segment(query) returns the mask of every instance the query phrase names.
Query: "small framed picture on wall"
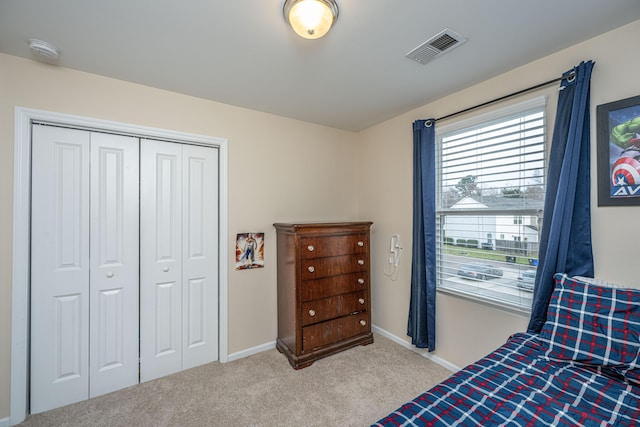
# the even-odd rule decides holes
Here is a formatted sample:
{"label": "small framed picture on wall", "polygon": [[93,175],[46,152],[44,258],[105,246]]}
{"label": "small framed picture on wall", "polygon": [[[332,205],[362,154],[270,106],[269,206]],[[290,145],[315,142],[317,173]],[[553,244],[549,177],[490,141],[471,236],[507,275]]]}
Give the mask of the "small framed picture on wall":
{"label": "small framed picture on wall", "polygon": [[252,232],[250,233],[241,233],[237,234],[236,245],[236,270],[241,270],[259,268],[264,268],[264,233],[260,232]]}
{"label": "small framed picture on wall", "polygon": [[597,106],[596,110],[597,120],[597,160],[598,206],[640,206],[640,95]]}

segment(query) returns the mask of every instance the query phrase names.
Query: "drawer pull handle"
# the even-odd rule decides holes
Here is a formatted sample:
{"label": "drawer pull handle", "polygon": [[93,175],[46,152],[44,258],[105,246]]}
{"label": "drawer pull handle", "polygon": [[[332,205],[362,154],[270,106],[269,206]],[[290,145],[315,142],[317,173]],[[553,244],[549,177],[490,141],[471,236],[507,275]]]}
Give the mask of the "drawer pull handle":
{"label": "drawer pull handle", "polygon": [[361,326],[366,326],[367,322],[364,320],[360,320],[360,322],[359,322]]}
{"label": "drawer pull handle", "polygon": [[365,282],[366,281],[362,278],[359,278],[358,281],[359,284],[364,284]]}
{"label": "drawer pull handle", "polygon": [[315,248],[314,247],[313,245],[309,245],[307,248],[309,252],[313,252]]}
{"label": "drawer pull handle", "polygon": [[361,259],[356,262],[361,266],[365,264],[365,261]]}
{"label": "drawer pull handle", "polygon": [[313,266],[309,266],[308,269],[309,272],[312,273],[316,270],[315,269]]}
{"label": "drawer pull handle", "polygon": [[106,273],[106,275],[108,278],[112,278],[114,275],[114,273],[110,271]]}
{"label": "drawer pull handle", "polygon": [[363,298],[359,298],[358,302],[361,304],[364,304],[365,303],[365,299]]}
{"label": "drawer pull handle", "polygon": [[162,270],[164,271],[162,272],[167,272],[169,271],[169,267],[168,266],[164,266]]}
{"label": "drawer pull handle", "polygon": [[362,247],[364,246],[364,242],[362,241],[358,241],[357,244],[357,246]]}
{"label": "drawer pull handle", "polygon": [[315,316],[316,312],[314,311],[316,310],[310,309],[308,312],[311,317]]}

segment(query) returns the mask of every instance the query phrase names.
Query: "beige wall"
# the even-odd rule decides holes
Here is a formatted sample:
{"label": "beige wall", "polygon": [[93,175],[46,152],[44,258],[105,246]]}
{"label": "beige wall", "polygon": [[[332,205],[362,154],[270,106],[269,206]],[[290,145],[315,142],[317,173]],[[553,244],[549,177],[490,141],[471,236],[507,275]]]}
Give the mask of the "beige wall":
{"label": "beige wall", "polygon": [[[365,214],[377,224],[373,239],[373,277],[372,312],[374,324],[395,335],[406,338],[406,328],[410,289],[412,186],[412,121],[443,116],[560,76],[565,71],[585,60],[593,59],[595,63],[591,83],[592,201],[592,224],[596,276],[640,288],[636,269],[631,267],[637,263],[637,250],[640,240],[640,227],[635,226],[640,218],[640,207],[597,207],[596,190],[596,129],[595,109],[597,105],[640,94],[640,79],[636,76],[640,65],[640,55],[628,55],[635,50],[640,30],[640,20],[628,25],[447,97],[368,129],[360,134],[362,139],[359,211]],[[505,341],[509,334],[526,329],[529,317],[504,311],[439,292],[437,298],[437,350],[433,354],[459,366],[463,366],[486,354]],[[391,234],[401,234],[404,249],[398,281],[392,281],[383,274],[383,267],[387,258],[388,242]],[[551,109],[547,123],[553,124],[557,99],[557,89],[550,88],[530,95],[548,94]]]}
{"label": "beige wall", "polygon": [[[637,22],[423,107],[357,134],[349,133],[84,73],[59,68],[0,54],[0,236],[0,360],[0,420],[9,416],[9,384],[10,362],[14,110],[17,106],[224,138],[229,140],[229,237],[248,231],[264,231],[266,238],[266,268],[236,273],[229,258],[229,351],[233,353],[276,340],[275,235],[271,224],[276,221],[354,219],[372,220],[373,308],[374,324],[400,337],[405,337],[409,294],[412,194],[412,146],[411,123],[416,119],[441,116],[557,76],[582,60],[593,59],[597,62],[592,80],[592,125],[593,153],[595,157],[595,105],[639,94],[640,82],[633,73],[640,68],[640,57],[632,55],[640,28]],[[526,328],[527,318],[447,295],[438,294],[438,356],[458,365],[469,363],[496,347],[511,333]],[[596,273],[607,279],[634,284],[634,251],[640,238],[640,229],[633,227],[640,213],[640,208],[600,208],[596,207],[594,186],[593,226]],[[399,278],[394,282],[383,275],[383,268],[389,236],[400,233],[404,249]],[[233,241],[229,241],[229,253],[233,255]]]}
{"label": "beige wall", "polygon": [[[17,106],[228,139],[229,167],[229,298],[229,352],[233,353],[274,341],[277,333],[276,298],[275,241],[274,222],[308,220],[357,220],[357,135],[351,133],[190,97],[84,73],[48,66],[32,61],[0,54],[0,236],[0,328],[0,420],[9,416],[10,392],[9,380],[10,366],[13,168],[14,111]],[[234,270],[235,234],[249,231],[265,232],[266,246],[266,268],[239,272]]]}

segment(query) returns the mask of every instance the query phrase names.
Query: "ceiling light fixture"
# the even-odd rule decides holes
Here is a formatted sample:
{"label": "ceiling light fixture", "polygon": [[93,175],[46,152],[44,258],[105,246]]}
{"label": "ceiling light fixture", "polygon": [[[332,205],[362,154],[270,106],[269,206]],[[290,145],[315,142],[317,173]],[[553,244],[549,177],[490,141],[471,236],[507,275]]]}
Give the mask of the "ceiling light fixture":
{"label": "ceiling light fixture", "polygon": [[283,11],[285,19],[296,33],[300,36],[307,39],[316,39],[325,35],[331,28],[337,19],[339,11],[335,0],[285,0]]}

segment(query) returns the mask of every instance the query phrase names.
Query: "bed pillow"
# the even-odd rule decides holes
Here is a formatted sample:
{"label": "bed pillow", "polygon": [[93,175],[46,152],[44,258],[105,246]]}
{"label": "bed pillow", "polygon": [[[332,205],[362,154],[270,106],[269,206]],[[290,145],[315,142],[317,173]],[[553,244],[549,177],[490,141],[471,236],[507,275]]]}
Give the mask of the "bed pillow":
{"label": "bed pillow", "polygon": [[588,284],[602,286],[607,287],[620,288],[624,288],[629,289],[626,286],[608,281],[603,279],[593,278],[582,276],[573,276],[574,279],[581,281]]}
{"label": "bed pillow", "polygon": [[555,288],[552,294],[546,320],[540,333],[541,340],[549,344],[544,356],[556,360],[569,360],[585,364],[611,367],[623,375],[637,376],[640,368],[640,290],[599,286],[581,281],[563,274],[555,274]]}

